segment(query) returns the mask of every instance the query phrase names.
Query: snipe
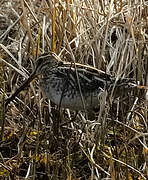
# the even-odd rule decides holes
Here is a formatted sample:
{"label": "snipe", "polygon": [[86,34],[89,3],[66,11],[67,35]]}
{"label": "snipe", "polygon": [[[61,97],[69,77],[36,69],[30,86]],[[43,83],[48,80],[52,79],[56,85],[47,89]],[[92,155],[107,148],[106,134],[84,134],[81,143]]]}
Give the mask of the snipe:
{"label": "snipe", "polygon": [[36,74],[40,74],[40,86],[42,90],[45,94],[47,98],[53,102],[61,107],[67,108],[75,110],[82,110],[86,109],[87,110],[92,109],[98,106],[99,102],[99,96],[106,90],[110,91],[115,87],[114,91],[117,96],[117,91],[126,90],[124,89],[129,89],[129,79],[122,79],[116,82],[116,86],[115,83],[115,78],[97,69],[90,66],[74,63],[63,62],[57,58],[54,54],[44,54],[37,59],[36,66]]}
{"label": "snipe", "polygon": [[[45,93],[46,97],[56,104],[61,107],[68,108],[74,110],[87,110],[92,109],[98,106],[99,102],[99,97],[103,92],[107,90],[108,92],[112,91],[114,86],[115,94],[121,94],[119,92],[125,89],[129,89],[130,85],[129,86],[130,79],[121,79],[116,82],[115,78],[109,75],[104,72],[90,66],[80,64],[76,63],[72,63],[64,62],[59,59],[52,53],[47,53],[49,54],[44,54],[39,57],[36,62],[35,70],[30,77],[24,84],[23,87],[31,81],[36,75],[40,74],[40,86],[43,92]],[[21,91],[19,90],[8,99],[7,104]]]}

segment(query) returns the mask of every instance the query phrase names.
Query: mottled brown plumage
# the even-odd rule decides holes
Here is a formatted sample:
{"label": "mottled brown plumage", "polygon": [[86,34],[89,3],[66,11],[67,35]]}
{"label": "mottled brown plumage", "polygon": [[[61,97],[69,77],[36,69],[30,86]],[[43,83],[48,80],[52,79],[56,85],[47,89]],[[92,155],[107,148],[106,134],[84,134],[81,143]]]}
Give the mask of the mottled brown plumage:
{"label": "mottled brown plumage", "polygon": [[45,54],[39,57],[36,63],[36,74],[40,74],[40,86],[42,90],[45,94],[47,98],[53,102],[61,107],[68,108],[74,110],[85,110],[83,109],[89,110],[94,108],[98,106],[99,102],[99,96],[105,91],[110,91],[114,88],[117,96],[117,90],[123,91],[125,89],[129,89],[129,79],[121,79],[115,83],[115,78],[97,69],[90,66],[74,63],[63,62],[57,58],[54,54],[50,53],[49,54]]}
{"label": "mottled brown plumage", "polygon": [[102,93],[106,91],[116,97],[123,93],[126,93],[126,90],[130,90],[132,86],[130,85],[131,80],[126,78],[117,80],[116,82],[116,78],[102,71],[90,66],[84,65],[77,63],[62,62],[56,55],[52,53],[42,55],[37,59],[34,72],[30,75],[29,79],[25,81],[21,87],[13,94],[7,99],[5,105],[7,106],[18,94],[25,87],[38,75],[40,75],[40,86],[46,97],[59,106],[64,108],[68,108],[72,110],[90,110],[99,106],[99,97]]}

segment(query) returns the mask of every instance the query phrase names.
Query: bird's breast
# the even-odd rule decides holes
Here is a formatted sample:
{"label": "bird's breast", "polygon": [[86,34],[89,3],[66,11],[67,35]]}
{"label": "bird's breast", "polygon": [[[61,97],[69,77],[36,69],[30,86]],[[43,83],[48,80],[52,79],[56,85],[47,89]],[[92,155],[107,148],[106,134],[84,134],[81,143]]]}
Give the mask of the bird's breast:
{"label": "bird's breast", "polygon": [[66,108],[68,108],[74,110],[78,110],[89,109],[94,107],[98,105],[98,97],[101,92],[103,92],[102,88],[96,84],[91,84],[93,83],[90,79],[89,81],[85,78],[77,80],[75,78],[72,74],[67,74],[58,71],[54,72],[42,75],[41,74],[40,81],[40,86],[46,97],[59,106]]}

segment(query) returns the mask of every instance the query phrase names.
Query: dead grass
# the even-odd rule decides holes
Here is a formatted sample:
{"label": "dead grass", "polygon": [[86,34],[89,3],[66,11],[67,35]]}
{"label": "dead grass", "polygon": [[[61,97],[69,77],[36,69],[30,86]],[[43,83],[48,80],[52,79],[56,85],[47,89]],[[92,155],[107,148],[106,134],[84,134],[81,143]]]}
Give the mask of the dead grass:
{"label": "dead grass", "polygon": [[113,0],[109,1],[93,0],[89,1],[85,0],[66,1],[62,0],[46,1],[14,0],[6,1],[4,0],[0,8],[0,71],[1,75],[0,82],[0,111],[1,131],[0,154],[0,175],[2,179],[55,179],[66,180],[120,179],[148,179],[148,117],[147,101],[145,98],[145,90],[137,90],[129,92],[121,98],[107,100],[105,93],[100,100],[100,111],[95,115],[87,115],[81,112],[76,117],[74,112],[63,110],[59,111],[57,107],[44,99],[38,87],[38,80],[32,82],[29,89],[27,88],[21,92],[17,98],[8,106],[5,113],[4,104],[4,97],[6,98],[16,90],[29,75],[32,71],[33,67],[33,60],[39,54],[53,50],[65,61],[76,62],[93,66],[117,77],[126,77],[134,79],[142,85],[148,85],[148,17],[148,3],[146,0],[136,1],[121,1]]}

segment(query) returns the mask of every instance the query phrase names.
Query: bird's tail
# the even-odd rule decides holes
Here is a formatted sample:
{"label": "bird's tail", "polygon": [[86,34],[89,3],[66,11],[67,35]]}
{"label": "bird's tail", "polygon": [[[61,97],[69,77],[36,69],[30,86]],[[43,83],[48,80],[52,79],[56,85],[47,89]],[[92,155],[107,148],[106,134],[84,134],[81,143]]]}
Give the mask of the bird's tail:
{"label": "bird's tail", "polygon": [[114,97],[118,97],[124,95],[125,95],[129,92],[130,92],[135,89],[143,89],[148,90],[148,86],[144,86],[140,85],[133,80],[128,78],[123,78],[125,79],[120,79],[118,80],[114,79],[114,81],[110,87],[111,88],[111,92],[112,92]]}

